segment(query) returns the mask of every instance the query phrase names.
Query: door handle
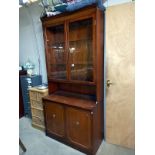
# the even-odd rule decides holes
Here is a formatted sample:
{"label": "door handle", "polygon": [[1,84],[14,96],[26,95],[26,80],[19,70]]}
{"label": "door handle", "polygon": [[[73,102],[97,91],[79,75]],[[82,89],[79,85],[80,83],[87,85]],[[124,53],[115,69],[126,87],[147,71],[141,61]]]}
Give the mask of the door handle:
{"label": "door handle", "polygon": [[107,80],[107,86],[108,88],[114,83],[110,82],[110,81],[111,80]]}

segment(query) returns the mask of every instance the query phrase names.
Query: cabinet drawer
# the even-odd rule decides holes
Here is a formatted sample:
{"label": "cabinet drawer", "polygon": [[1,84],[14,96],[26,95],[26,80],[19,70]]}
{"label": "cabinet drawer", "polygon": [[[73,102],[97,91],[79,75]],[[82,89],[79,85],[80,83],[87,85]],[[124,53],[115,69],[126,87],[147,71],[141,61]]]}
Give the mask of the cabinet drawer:
{"label": "cabinet drawer", "polygon": [[45,109],[44,107],[45,111],[46,127],[47,131],[60,137],[64,137],[64,132],[65,134],[64,129],[64,107],[58,104],[51,102],[45,102]]}
{"label": "cabinet drawer", "polygon": [[32,116],[32,124],[41,125],[39,126],[44,126],[44,120],[38,117]]}
{"label": "cabinet drawer", "polygon": [[32,116],[35,116],[43,119],[44,118],[43,114],[43,110],[35,109],[36,108],[31,108]]}
{"label": "cabinet drawer", "polygon": [[43,93],[37,93],[37,101],[42,102],[42,97],[45,96]]}
{"label": "cabinet drawer", "polygon": [[75,144],[81,147],[88,149],[90,149],[91,145],[91,134],[92,136],[91,128],[91,124],[92,124],[91,120],[92,116],[90,111],[80,110],[82,109],[71,108],[67,108],[66,110],[66,114],[67,132],[67,136],[70,141]]}
{"label": "cabinet drawer", "polygon": [[29,93],[31,101],[32,100],[36,100],[37,98],[37,93],[33,91],[30,91]]}
{"label": "cabinet drawer", "polygon": [[37,108],[43,110],[43,106],[42,102],[38,101],[31,100],[31,107],[33,108]]}

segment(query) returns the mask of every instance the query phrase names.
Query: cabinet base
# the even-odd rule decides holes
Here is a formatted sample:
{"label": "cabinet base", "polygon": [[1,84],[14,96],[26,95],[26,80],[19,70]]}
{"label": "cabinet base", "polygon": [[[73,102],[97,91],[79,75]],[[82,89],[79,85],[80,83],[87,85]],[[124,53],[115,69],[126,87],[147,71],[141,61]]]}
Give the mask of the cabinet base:
{"label": "cabinet base", "polygon": [[58,141],[71,147],[83,153],[86,153],[88,155],[94,155],[97,153],[93,153],[93,151],[82,148],[70,142],[66,139],[62,137],[62,138],[57,136],[53,134],[48,132],[47,130],[46,132],[46,136],[47,136]]}

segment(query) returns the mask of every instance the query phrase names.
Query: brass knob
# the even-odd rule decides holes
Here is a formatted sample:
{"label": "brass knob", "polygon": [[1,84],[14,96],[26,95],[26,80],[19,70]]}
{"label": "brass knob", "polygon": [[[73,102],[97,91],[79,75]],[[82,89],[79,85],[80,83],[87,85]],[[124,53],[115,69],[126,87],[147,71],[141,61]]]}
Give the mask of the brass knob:
{"label": "brass knob", "polygon": [[107,86],[108,88],[114,83],[110,82],[110,81],[111,80],[107,80]]}
{"label": "brass knob", "polygon": [[76,123],[76,125],[79,125],[80,124],[78,120]]}
{"label": "brass knob", "polygon": [[51,116],[54,118],[57,116],[54,114]]}

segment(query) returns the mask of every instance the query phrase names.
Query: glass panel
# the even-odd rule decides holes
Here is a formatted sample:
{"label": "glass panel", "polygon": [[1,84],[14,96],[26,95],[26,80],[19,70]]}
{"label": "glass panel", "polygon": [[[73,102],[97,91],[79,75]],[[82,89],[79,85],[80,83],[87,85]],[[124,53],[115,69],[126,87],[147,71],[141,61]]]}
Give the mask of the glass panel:
{"label": "glass panel", "polygon": [[65,49],[64,32],[64,25],[62,24],[63,25],[54,26],[47,29],[47,46],[48,50],[49,68],[49,76],[53,79],[66,79],[66,54],[64,49]]}
{"label": "glass panel", "polygon": [[88,19],[87,19],[70,23],[69,28],[69,50],[70,54],[69,56],[69,60],[71,67],[71,80],[75,80],[90,81],[92,82],[93,80],[93,47],[92,43],[93,43],[92,24],[92,18]]}

